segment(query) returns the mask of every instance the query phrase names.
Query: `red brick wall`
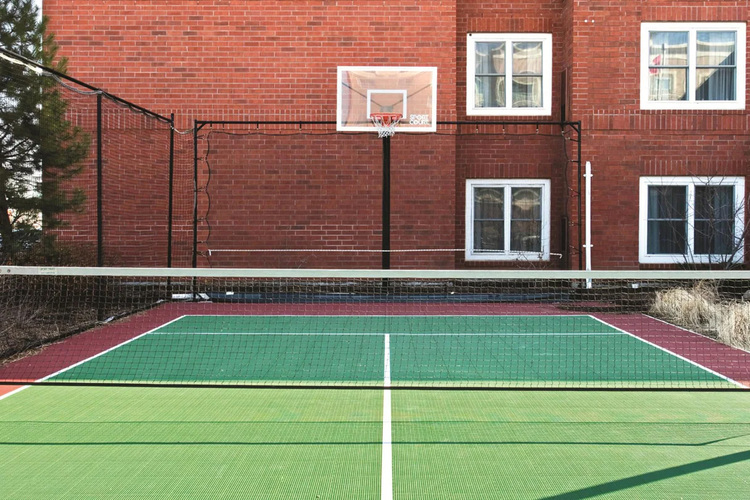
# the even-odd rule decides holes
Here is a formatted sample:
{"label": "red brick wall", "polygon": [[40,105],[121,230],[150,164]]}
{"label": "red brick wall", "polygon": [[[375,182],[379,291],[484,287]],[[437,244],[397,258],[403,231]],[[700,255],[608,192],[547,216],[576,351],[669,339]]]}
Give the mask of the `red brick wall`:
{"label": "red brick wall", "polygon": [[[436,66],[438,70],[438,111],[440,120],[456,120],[455,2],[442,0],[424,1],[291,1],[138,1],[48,0],[43,7],[73,76],[163,114],[176,112],[178,128],[191,128],[194,119],[309,120],[334,120],[336,111],[336,69],[342,65],[383,66]],[[381,220],[381,143],[373,138],[327,135],[310,141],[302,136],[275,141],[267,136],[262,157],[248,145],[230,145],[215,157],[221,165],[222,155],[234,162],[234,177],[215,178],[207,190],[214,208],[199,225],[199,265],[208,265],[207,251],[212,248],[313,248],[380,249]],[[453,171],[455,152],[453,137],[394,138],[392,146],[392,248],[452,248],[455,237]],[[300,255],[215,254],[210,261],[214,265],[300,265],[306,267],[379,267],[379,254],[321,253]],[[119,260],[129,264],[143,249],[132,240],[143,236],[127,221],[117,229],[108,225],[105,239],[118,242]],[[423,253],[393,255],[393,267],[451,267],[453,254]],[[193,164],[178,158],[179,199],[192,198],[192,186],[185,181]],[[176,265],[190,265],[184,257],[189,233],[182,204]],[[141,163],[137,170],[147,186],[162,174]],[[126,199],[128,194],[117,186],[108,189],[108,197]],[[209,198],[203,191],[199,197],[199,216],[203,216]],[[140,189],[142,196],[153,197],[149,189]],[[208,181],[202,169],[199,185]],[[124,184],[134,181],[123,173]]]}
{"label": "red brick wall", "polygon": [[[206,192],[199,195],[199,217],[207,222],[200,225],[200,264],[218,267],[238,266],[255,267],[304,267],[379,268],[382,224],[382,143],[374,134],[244,135],[235,128],[231,134],[218,131],[202,133],[201,146],[202,157],[200,178]],[[392,139],[391,172],[391,245],[394,250],[435,249],[453,248],[453,166],[442,158],[455,158],[452,137],[432,136],[419,137],[403,134]],[[452,252],[393,252],[390,265],[395,268],[448,267],[452,266]]]}
{"label": "red brick wall", "polygon": [[104,98],[103,103],[102,130],[102,199],[103,259],[105,265],[115,266],[120,265],[129,266],[162,267],[167,266],[169,189],[169,125],[122,107]]}
{"label": "red brick wall", "polygon": [[[456,244],[462,248],[465,244],[465,233],[463,229],[465,225],[465,192],[467,179],[551,179],[550,249],[551,255],[549,262],[514,262],[502,264],[495,262],[477,262],[463,263],[463,253],[457,256],[456,265],[468,267],[496,267],[565,268],[569,257],[567,248],[561,234],[564,228],[563,217],[570,209],[566,204],[566,186],[565,182],[566,166],[563,160],[565,154],[562,136],[552,137],[560,132],[560,128],[556,126],[540,127],[540,135],[536,135],[534,128],[525,127],[508,127],[505,135],[500,132],[496,135],[473,135],[461,136],[457,148],[456,181],[457,202],[456,221],[457,231]],[[501,127],[492,127],[499,132]],[[517,135],[525,132],[532,135]]]}
{"label": "red brick wall", "polygon": [[573,12],[573,119],[582,120],[584,133],[583,158],[592,162],[594,175],[592,202],[594,269],[638,269],[638,188],[640,176],[719,175],[747,175],[749,142],[747,133],[750,125],[747,111],[640,111],[640,23],[677,21],[746,22],[750,16],[747,2],[713,0],[709,2],[655,0],[640,1],[574,0],[566,3]]}
{"label": "red brick wall", "polygon": [[[534,0],[522,2],[487,2],[482,0],[422,1],[230,0],[188,1],[184,0],[140,1],[48,0],[43,4],[64,56],[69,57],[69,74],[164,114],[176,112],[179,128],[190,128],[193,119],[335,119],[337,65],[413,65],[438,67],[438,119],[445,120],[465,119],[467,32],[541,32],[553,34],[553,100],[551,117],[529,117],[522,120],[559,120],[562,99],[570,100],[569,119],[583,122],[582,160],[593,162],[593,266],[599,268],[638,268],[638,178],[643,175],[744,175],[748,168],[748,115],[746,111],[641,111],[639,105],[640,23],[659,21],[747,21],[749,9],[746,1],[630,0]],[[546,265],[577,267],[578,226],[563,227],[563,216],[577,220],[576,165],[567,161],[559,139],[466,135],[399,135],[393,142],[393,248],[463,247],[465,179],[473,177],[538,177],[552,179],[551,251],[566,253],[566,259]],[[360,217],[340,223],[320,215],[295,226],[308,247],[324,240],[367,249],[379,246],[379,141],[371,141],[355,164],[369,172],[332,190],[367,187],[358,207]],[[326,145],[316,145],[324,160],[312,159],[305,175],[288,179],[300,187],[286,193],[289,201],[308,198],[312,185],[324,186],[331,159],[345,159],[354,151],[344,139],[327,136]],[[394,267],[464,267],[462,256],[394,255]],[[376,265],[378,260],[318,257],[310,265]],[[284,154],[276,145],[268,151],[280,167],[302,161],[298,152]],[[189,172],[179,172],[182,198],[192,198]],[[188,204],[184,204],[179,234],[189,235]],[[246,203],[242,190],[224,200],[228,205]],[[563,70],[568,70],[569,96],[560,95]],[[284,230],[264,240],[282,244]],[[287,224],[290,214],[284,212],[275,226]],[[177,160],[186,170],[193,167],[189,158]],[[190,250],[188,241],[179,240],[180,253]],[[355,205],[349,200],[340,208],[343,215]],[[568,147],[567,156],[575,158],[575,147]],[[242,260],[238,265],[255,265],[256,261]],[[200,241],[204,240],[207,227],[201,227]],[[143,171],[146,180],[158,174]],[[179,150],[190,155],[189,144]],[[253,225],[238,230],[252,233]]]}
{"label": "red brick wall", "polygon": [[70,58],[69,74],[162,114],[178,113],[178,127],[191,127],[193,119],[335,119],[337,66],[438,66],[440,120],[455,118],[455,1],[449,0],[256,0],[200,0],[111,0],[44,0],[44,11],[50,18],[49,29],[57,35],[61,55]]}
{"label": "red brick wall", "polygon": [[[457,112],[460,119],[484,121],[493,120],[526,121],[560,121],[560,80],[566,48],[566,36],[562,1],[488,2],[481,0],[464,0],[457,3]],[[568,246],[563,240],[563,218],[570,210],[565,174],[569,173],[560,127],[542,127],[538,136],[535,125],[524,126],[479,128],[480,133],[472,133],[471,127],[462,127],[462,134],[457,137],[456,180],[456,246],[465,246],[465,180],[475,178],[519,179],[551,179],[550,251],[554,254],[548,262],[516,263],[479,262],[465,263],[462,254],[456,255],[456,265],[460,267],[500,267],[565,268],[571,255]],[[479,117],[466,115],[466,79],[467,37],[468,33],[552,33],[553,50],[552,116],[515,117],[511,116]],[[568,154],[574,153],[572,145],[568,144]],[[550,134],[558,137],[545,137]]]}

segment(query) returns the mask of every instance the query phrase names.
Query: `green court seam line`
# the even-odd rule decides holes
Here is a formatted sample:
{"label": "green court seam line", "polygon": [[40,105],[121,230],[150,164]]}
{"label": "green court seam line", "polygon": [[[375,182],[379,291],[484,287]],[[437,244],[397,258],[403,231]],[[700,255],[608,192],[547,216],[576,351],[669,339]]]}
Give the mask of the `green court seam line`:
{"label": "green court seam line", "polygon": [[[138,335],[112,347],[71,365],[39,379],[34,382],[36,383],[44,382],[49,379],[103,355],[153,332],[157,329],[164,327],[184,317],[184,315],[173,319],[168,322],[158,326],[158,327]],[[32,385],[26,385],[3,396],[4,397],[14,394],[28,388]]]}
{"label": "green court seam line", "polygon": [[[728,377],[687,358],[671,351],[665,348],[624,330],[612,325],[605,321],[590,315],[594,319],[605,325],[620,331],[644,343],[669,354],[711,374],[741,388],[747,388],[744,385]],[[669,323],[665,323],[665,324],[669,325]]]}
{"label": "green court seam line", "polygon": [[502,336],[506,337],[525,336],[623,336],[624,332],[620,331],[606,332],[578,332],[574,333],[566,332],[544,332],[540,333],[526,332],[511,332],[455,333],[451,332],[443,333],[439,332],[429,333],[359,332],[361,333],[353,332],[201,332],[182,331],[178,332],[152,332],[153,335],[160,335],[164,336],[175,335],[220,335],[261,336],[265,335],[274,336],[384,336],[382,335],[423,337],[434,336],[453,336],[457,337],[472,336]]}
{"label": "green court seam line", "polygon": [[711,337],[688,329],[678,325],[673,324],[661,319],[647,314],[643,314],[645,317],[673,327],[681,330],[685,332],[711,341],[720,345],[729,347],[733,349],[738,350],[750,354],[750,350],[747,350],[740,347],[733,346],[725,344],[717,339]]}

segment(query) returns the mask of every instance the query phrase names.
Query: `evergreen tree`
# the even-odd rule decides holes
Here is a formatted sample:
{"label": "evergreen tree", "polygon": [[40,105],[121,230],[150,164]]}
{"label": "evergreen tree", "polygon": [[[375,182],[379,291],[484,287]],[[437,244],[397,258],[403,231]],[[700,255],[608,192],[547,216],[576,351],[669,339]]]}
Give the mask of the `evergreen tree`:
{"label": "evergreen tree", "polygon": [[[0,57],[0,263],[19,262],[32,246],[42,247],[45,254],[53,249],[54,232],[49,232],[62,224],[60,216],[63,212],[81,209],[84,199],[82,191],[70,187],[70,179],[81,171],[83,159],[88,155],[90,137],[66,119],[67,104],[60,92],[60,85],[52,78],[38,73],[25,66]],[[66,63],[65,59],[56,59],[57,46],[52,35],[46,33],[47,19],[40,17],[34,0],[6,0],[0,7],[0,47],[64,74]]]}

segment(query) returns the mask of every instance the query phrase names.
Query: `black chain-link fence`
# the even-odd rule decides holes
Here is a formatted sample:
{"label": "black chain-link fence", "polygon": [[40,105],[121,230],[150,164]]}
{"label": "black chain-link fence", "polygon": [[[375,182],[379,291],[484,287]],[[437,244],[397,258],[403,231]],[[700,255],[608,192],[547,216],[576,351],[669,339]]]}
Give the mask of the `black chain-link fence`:
{"label": "black chain-link fence", "polygon": [[172,119],[155,113],[2,49],[0,63],[0,159],[0,264],[98,265],[119,266],[170,266],[169,246],[171,221],[170,179],[174,163],[171,153],[173,142]]}

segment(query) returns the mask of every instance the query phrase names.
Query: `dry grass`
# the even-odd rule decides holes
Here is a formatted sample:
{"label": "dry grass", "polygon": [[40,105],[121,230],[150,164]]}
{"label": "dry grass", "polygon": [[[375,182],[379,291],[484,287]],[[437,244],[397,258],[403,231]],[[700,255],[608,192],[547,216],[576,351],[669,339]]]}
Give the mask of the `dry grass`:
{"label": "dry grass", "polygon": [[717,329],[717,338],[721,341],[727,344],[747,350],[750,350],[750,303],[735,303],[724,307],[725,310],[719,318]]}
{"label": "dry grass", "polygon": [[707,282],[699,282],[691,288],[679,288],[658,292],[652,305],[650,313],[682,327],[708,335],[726,344],[744,349],[750,349],[750,303],[722,300],[715,285]]}

